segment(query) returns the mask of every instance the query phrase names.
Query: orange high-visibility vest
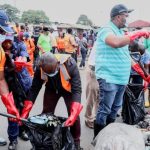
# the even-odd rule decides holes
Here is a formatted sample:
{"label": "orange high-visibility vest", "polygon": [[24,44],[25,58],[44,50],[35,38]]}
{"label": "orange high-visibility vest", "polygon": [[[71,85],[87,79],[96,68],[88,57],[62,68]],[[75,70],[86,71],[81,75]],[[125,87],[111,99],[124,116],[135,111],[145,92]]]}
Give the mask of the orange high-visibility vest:
{"label": "orange high-visibility vest", "polygon": [[[57,59],[60,63],[60,74],[62,86],[66,91],[71,92],[71,85],[69,81],[71,78],[64,64],[68,59],[69,59],[70,55],[64,54],[54,54]],[[41,67],[41,79],[46,80],[44,81],[48,81],[48,79],[47,75],[45,75]]]}
{"label": "orange high-visibility vest", "polygon": [[67,35],[66,34],[64,38],[65,44],[65,52],[71,53],[75,52],[75,48],[73,46],[70,41],[70,38],[73,36],[68,34]]}
{"label": "orange high-visibility vest", "polygon": [[57,46],[58,50],[61,49],[65,49],[65,42],[64,38],[62,38],[58,37],[57,40]]}
{"label": "orange high-visibility vest", "polygon": [[2,47],[0,45],[0,71],[4,71],[4,70],[6,59],[5,53]]}
{"label": "orange high-visibility vest", "polygon": [[34,59],[33,55],[34,55],[35,46],[33,40],[29,38],[30,39],[24,40],[24,42],[27,48],[27,51],[29,55],[31,61],[32,63]]}

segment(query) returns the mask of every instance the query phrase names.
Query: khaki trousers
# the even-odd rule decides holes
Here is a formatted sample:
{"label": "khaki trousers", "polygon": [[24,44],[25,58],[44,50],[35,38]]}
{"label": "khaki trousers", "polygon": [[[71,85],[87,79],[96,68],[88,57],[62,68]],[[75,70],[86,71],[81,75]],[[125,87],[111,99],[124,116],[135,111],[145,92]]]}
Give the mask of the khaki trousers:
{"label": "khaki trousers", "polygon": [[88,66],[86,76],[87,85],[86,86],[86,104],[85,119],[86,123],[91,127],[93,127],[93,123],[96,117],[96,114],[99,102],[99,86],[97,80],[96,81],[95,71],[92,70],[90,66]]}

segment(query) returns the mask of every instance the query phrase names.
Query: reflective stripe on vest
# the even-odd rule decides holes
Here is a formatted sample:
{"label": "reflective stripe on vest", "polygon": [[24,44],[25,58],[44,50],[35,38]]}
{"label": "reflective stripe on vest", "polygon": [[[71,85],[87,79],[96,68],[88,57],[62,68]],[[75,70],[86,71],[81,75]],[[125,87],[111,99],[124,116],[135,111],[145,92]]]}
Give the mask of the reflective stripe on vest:
{"label": "reflective stripe on vest", "polygon": [[64,64],[61,64],[60,67],[60,73],[61,81],[63,88],[69,92],[71,92],[71,85],[69,81],[69,79],[71,79],[66,68]]}

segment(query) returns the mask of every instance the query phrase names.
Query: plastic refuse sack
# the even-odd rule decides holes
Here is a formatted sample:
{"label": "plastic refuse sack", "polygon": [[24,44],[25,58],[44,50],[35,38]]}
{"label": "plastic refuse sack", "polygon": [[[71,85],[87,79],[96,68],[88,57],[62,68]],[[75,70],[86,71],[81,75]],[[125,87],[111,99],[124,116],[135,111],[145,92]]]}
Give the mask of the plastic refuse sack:
{"label": "plastic refuse sack", "polygon": [[33,150],[75,150],[75,147],[73,138],[68,127],[64,127],[63,124],[66,119],[62,117],[58,117],[50,113],[46,114],[42,114],[28,118],[28,121],[30,122],[25,122],[25,124],[28,128],[29,129],[27,133],[29,137],[29,139],[33,147]]}
{"label": "plastic refuse sack", "polygon": [[145,114],[144,101],[144,90],[143,85],[131,84],[129,84],[126,88],[125,93],[123,99],[122,114],[123,122],[127,123],[128,124],[132,124],[130,125],[136,124],[140,121],[144,119]]}
{"label": "plastic refuse sack", "polygon": [[145,150],[145,145],[143,136],[142,132],[138,129],[132,126],[133,125],[129,125],[122,123],[111,123],[102,130],[99,133],[93,142],[93,148],[92,146],[91,150]]}

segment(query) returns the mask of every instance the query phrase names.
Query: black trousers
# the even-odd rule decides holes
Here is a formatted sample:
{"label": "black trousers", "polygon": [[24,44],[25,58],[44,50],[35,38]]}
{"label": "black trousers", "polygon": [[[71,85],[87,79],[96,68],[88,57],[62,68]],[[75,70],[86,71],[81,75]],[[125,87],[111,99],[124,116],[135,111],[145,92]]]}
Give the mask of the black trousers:
{"label": "black trousers", "polygon": [[[72,101],[71,102],[72,98],[71,93],[68,92],[64,90],[60,93],[57,94],[56,91],[53,91],[47,88],[45,90],[44,96],[43,109],[43,113],[50,113],[48,112],[54,113],[56,106],[61,96],[62,97],[63,97],[67,108],[68,116],[70,115],[70,104]],[[70,127],[70,131],[73,137],[75,142],[80,142],[81,128],[80,123],[80,119],[79,116],[73,126]]]}

